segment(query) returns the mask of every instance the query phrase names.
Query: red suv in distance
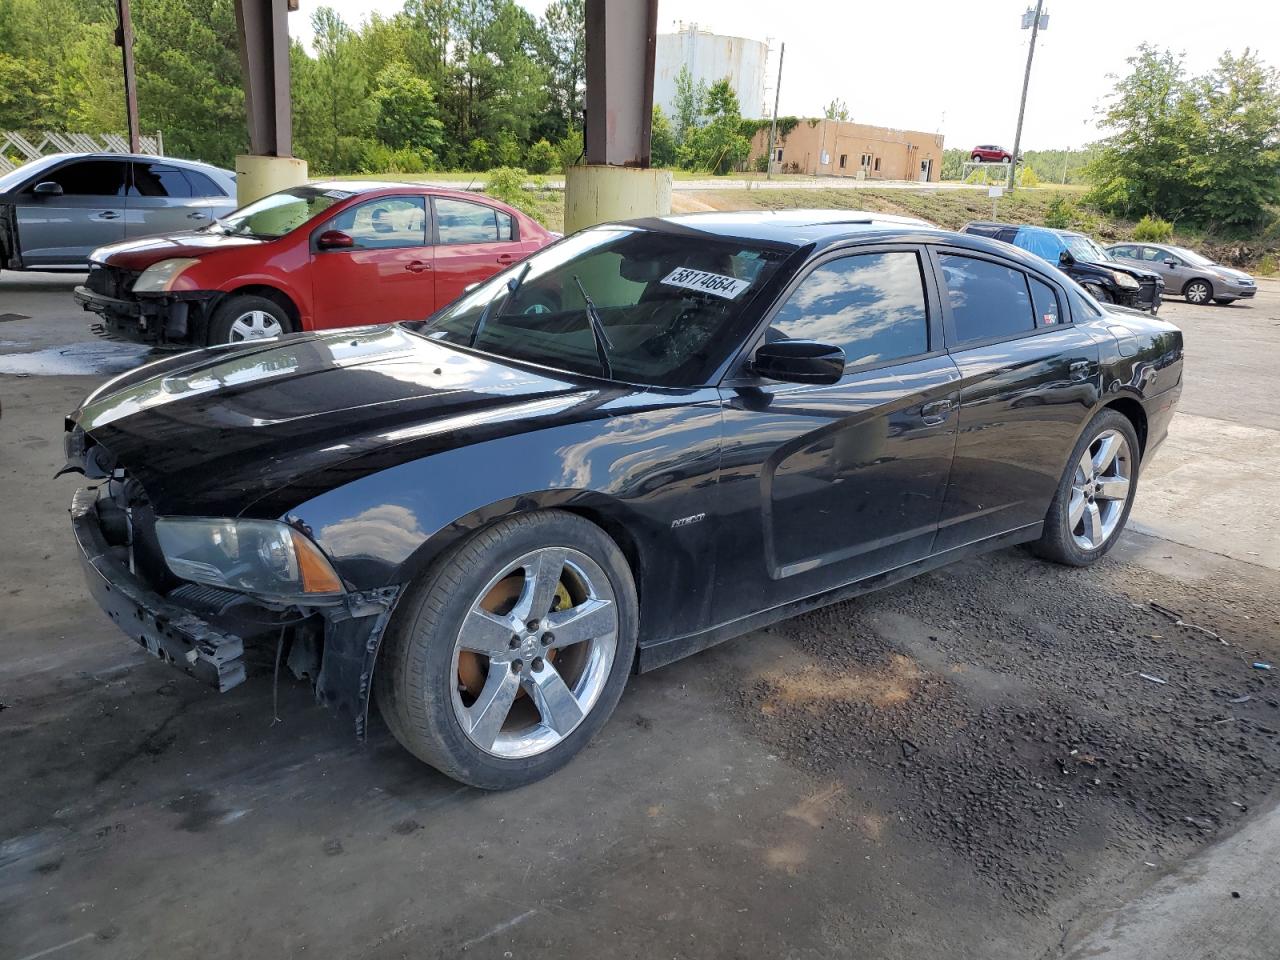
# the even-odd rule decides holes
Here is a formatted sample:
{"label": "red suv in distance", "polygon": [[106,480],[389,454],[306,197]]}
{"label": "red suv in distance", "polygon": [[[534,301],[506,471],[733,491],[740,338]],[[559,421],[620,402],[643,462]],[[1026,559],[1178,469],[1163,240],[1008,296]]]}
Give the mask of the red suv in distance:
{"label": "red suv in distance", "polygon": [[1012,159],[1012,153],[997,145],[990,144],[975,146],[971,152],[971,161],[978,162],[992,162],[1009,163]]}
{"label": "red suv in distance", "polygon": [[75,300],[105,319],[104,335],[160,344],[206,345],[266,338],[292,332],[424,318],[461,295],[466,287],[489,277],[557,238],[521,211],[490,198],[411,184],[329,181],[290,188],[254,202],[204,228],[110,245],[92,252],[87,282],[75,289]]}

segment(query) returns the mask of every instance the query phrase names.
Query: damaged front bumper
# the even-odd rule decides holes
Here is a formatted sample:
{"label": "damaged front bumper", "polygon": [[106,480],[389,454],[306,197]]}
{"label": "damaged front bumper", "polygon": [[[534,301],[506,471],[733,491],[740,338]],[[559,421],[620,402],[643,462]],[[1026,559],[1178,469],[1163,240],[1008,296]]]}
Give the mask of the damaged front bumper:
{"label": "damaged front bumper", "polygon": [[379,646],[401,588],[394,586],[347,594],[341,603],[322,607],[277,609],[263,606],[244,594],[186,583],[162,595],[135,574],[129,545],[110,543],[100,516],[98,487],[85,487],[74,494],[70,512],[87,586],[98,604],[125,634],[150,653],[224,693],[246,680],[245,642],[277,640],[288,647],[287,662],[297,677],[311,679],[319,703],[346,710],[354,717],[357,735],[364,736],[372,690],[372,676]]}
{"label": "damaged front bumper", "polygon": [[216,292],[198,291],[179,294],[156,295],[127,299],[111,296],[80,284],[73,289],[73,298],[84,310],[98,314],[103,322],[94,332],[109,339],[119,339],[155,345],[184,344],[200,339],[198,327],[203,323],[211,302],[219,296]]}

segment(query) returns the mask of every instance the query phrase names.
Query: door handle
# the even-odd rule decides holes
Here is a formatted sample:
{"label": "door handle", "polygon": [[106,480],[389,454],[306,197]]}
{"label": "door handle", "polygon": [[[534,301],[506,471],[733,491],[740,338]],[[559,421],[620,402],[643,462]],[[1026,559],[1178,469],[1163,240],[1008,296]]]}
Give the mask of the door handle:
{"label": "door handle", "polygon": [[409,263],[405,266],[405,270],[417,273],[420,273],[431,269],[431,265],[423,261],[416,260]]}
{"label": "door handle", "polygon": [[507,253],[498,255],[497,260],[498,264],[509,264],[514,262],[517,258],[515,255]]}
{"label": "door handle", "polygon": [[922,421],[928,425],[936,425],[945,422],[949,417],[953,403],[949,400],[945,399],[923,405],[920,412]]}
{"label": "door handle", "polygon": [[1073,380],[1081,381],[1086,379],[1090,363],[1086,360],[1078,360],[1071,363],[1069,367],[1070,378]]}
{"label": "door handle", "polygon": [[98,215],[99,219],[111,220],[119,217],[119,214],[115,211],[108,210],[102,212]]}
{"label": "door handle", "polygon": [[206,214],[199,212],[192,212],[187,215],[187,219],[198,220],[206,219]]}

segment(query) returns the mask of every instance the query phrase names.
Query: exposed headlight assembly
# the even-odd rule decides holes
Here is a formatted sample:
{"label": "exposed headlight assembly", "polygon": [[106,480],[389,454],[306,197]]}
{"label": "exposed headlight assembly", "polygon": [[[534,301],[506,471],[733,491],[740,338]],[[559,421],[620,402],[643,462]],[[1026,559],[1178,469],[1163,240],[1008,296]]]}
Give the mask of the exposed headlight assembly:
{"label": "exposed headlight assembly", "polygon": [[190,581],[247,593],[267,599],[320,601],[337,598],[344,593],[341,581],[326,557],[308,537],[287,524],[277,521],[204,518],[157,518],[156,535],[168,566],[175,576]]}
{"label": "exposed headlight assembly", "polygon": [[1130,275],[1113,270],[1112,276],[1115,282],[1119,287],[1129,290],[1138,290],[1140,287],[1140,283]]}
{"label": "exposed headlight assembly", "polygon": [[186,258],[175,258],[159,261],[144,270],[132,287],[133,293],[159,293],[171,290],[173,284],[184,271],[198,263],[198,259]]}

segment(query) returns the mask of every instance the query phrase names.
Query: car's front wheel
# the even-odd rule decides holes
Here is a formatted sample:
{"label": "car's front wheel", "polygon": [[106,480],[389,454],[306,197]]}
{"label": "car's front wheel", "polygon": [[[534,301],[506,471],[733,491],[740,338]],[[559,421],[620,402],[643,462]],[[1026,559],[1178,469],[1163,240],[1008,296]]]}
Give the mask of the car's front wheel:
{"label": "car's front wheel", "polygon": [[515,516],[483,530],[438,560],[402,603],[386,639],[375,675],[377,706],[397,740],[413,754],[452,778],[484,789],[509,789],[543,778],[566,764],[604,725],[619,700],[633,664],[637,630],[636,589],[623,553],[597,525],[573,514],[554,510]]}
{"label": "car's front wheel", "polygon": [[1192,281],[1187,284],[1183,291],[1185,299],[1190,303],[1199,305],[1207,303],[1212,297],[1212,287],[1207,281],[1198,279]]}
{"label": "car's front wheel", "polygon": [[1085,430],[1072,453],[1047,514],[1041,539],[1033,545],[1035,552],[1048,559],[1074,566],[1088,566],[1107,553],[1118,538],[1125,525],[1136,493],[1140,458],[1137,434],[1131,421],[1117,410],[1104,409],[1096,415]]}
{"label": "car's front wheel", "polygon": [[244,294],[238,294],[227,298],[215,310],[210,320],[208,334],[208,345],[216,345],[279,337],[294,330],[285,310],[277,303],[262,297]]}

